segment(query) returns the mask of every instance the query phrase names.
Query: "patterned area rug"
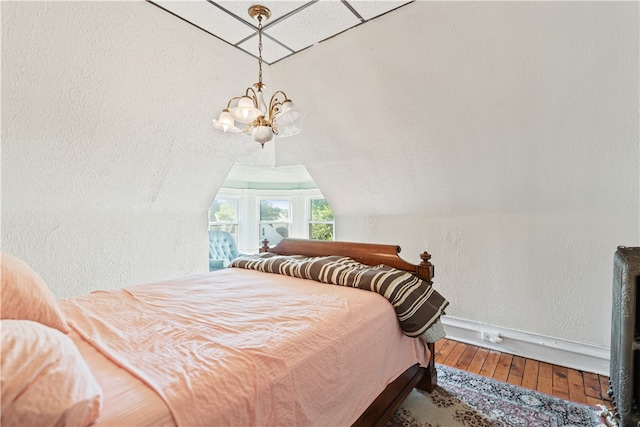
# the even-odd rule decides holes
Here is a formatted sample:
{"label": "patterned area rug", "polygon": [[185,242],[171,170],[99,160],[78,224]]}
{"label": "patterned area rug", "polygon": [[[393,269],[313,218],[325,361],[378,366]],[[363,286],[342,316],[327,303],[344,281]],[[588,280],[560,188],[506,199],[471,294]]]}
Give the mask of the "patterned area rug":
{"label": "patterned area rug", "polygon": [[527,389],[444,366],[438,364],[438,387],[430,394],[414,389],[392,419],[387,423],[386,427],[451,427],[458,426],[481,427],[523,426],[532,427],[564,427],[607,426],[606,421],[600,417],[598,408],[577,404]]}

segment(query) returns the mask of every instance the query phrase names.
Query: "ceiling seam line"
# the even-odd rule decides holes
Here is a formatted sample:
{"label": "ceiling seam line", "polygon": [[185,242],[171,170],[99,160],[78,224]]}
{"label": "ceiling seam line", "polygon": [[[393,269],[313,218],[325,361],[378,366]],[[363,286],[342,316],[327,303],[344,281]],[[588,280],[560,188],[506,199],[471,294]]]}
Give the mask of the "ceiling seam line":
{"label": "ceiling seam line", "polygon": [[255,30],[257,29],[254,25],[238,16],[211,0],[206,0],[207,2],[208,3],[216,7],[223,12],[234,18],[240,22],[246,25]]}
{"label": "ceiling seam line", "polygon": [[312,5],[318,2],[320,0],[313,0],[291,11],[286,14],[281,16],[273,21],[264,25],[262,30],[265,30],[272,26],[276,25],[286,19],[298,13]]}
{"label": "ceiling seam line", "polygon": [[345,6],[363,23],[366,21],[348,2],[347,0],[341,0],[341,3]]}
{"label": "ceiling seam line", "polygon": [[[269,39],[287,50],[293,54],[298,52],[273,37],[263,32],[263,36]],[[243,39],[233,46],[242,50],[245,52],[247,52],[246,50],[239,46],[243,43],[247,41],[256,36],[255,32],[254,34],[251,35]]]}
{"label": "ceiling seam line", "polygon": [[263,33],[263,35],[282,47],[288,50],[292,53],[296,53],[296,50],[293,49],[283,43],[266,33]]}
{"label": "ceiling seam line", "polygon": [[148,3],[168,13],[189,24],[211,36],[212,36],[230,46],[235,47],[235,45],[220,37],[199,26],[188,20],[165,8],[156,3],[152,0],[144,0]]}

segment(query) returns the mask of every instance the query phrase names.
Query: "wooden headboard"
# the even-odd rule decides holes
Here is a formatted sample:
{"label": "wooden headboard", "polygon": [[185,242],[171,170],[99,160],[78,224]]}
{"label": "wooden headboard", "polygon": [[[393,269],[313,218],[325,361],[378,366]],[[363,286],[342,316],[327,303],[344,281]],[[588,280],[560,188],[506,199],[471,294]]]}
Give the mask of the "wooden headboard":
{"label": "wooden headboard", "polygon": [[431,255],[425,251],[419,257],[423,260],[418,264],[412,264],[399,257],[401,248],[396,245],[375,244],[365,243],[315,240],[285,238],[273,247],[269,247],[268,241],[264,240],[260,252],[269,252],[281,255],[301,255],[314,257],[336,255],[349,257],[362,264],[373,265],[385,264],[391,267],[411,272],[431,284],[434,274],[433,266],[429,261]]}

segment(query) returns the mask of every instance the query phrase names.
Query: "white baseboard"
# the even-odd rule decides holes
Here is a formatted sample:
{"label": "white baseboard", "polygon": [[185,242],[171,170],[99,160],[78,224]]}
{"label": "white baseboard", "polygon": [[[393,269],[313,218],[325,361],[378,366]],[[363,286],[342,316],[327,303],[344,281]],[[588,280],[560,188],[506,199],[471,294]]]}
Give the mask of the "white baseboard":
{"label": "white baseboard", "polygon": [[[441,316],[442,322],[448,338],[465,343],[562,366],[593,373],[609,376],[610,348],[603,347],[586,344],[498,327],[477,322],[446,316]],[[487,339],[497,338],[493,342],[483,339],[483,334]]]}

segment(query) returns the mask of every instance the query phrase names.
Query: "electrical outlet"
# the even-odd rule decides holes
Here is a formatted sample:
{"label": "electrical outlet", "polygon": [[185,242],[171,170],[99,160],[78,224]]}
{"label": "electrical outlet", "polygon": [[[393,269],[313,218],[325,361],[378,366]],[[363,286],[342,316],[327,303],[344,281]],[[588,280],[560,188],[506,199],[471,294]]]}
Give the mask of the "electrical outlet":
{"label": "electrical outlet", "polygon": [[501,338],[499,334],[498,334],[487,332],[482,332],[482,340],[485,341],[489,342],[493,344],[499,344],[503,342],[502,336]]}

